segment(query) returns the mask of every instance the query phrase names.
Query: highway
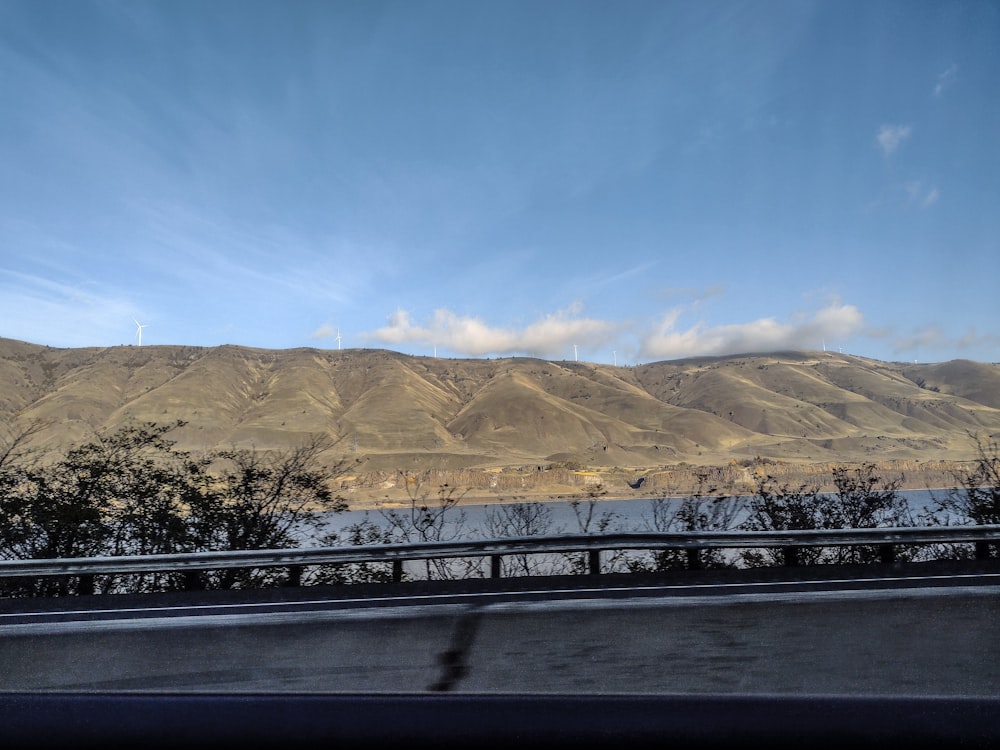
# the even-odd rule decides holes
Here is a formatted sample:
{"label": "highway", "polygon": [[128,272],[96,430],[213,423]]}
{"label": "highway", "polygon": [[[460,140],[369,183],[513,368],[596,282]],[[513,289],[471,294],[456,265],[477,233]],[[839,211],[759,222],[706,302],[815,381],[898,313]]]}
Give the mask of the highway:
{"label": "highway", "polygon": [[992,747],[1000,740],[1000,568],[996,560],[967,563],[693,572],[656,575],[611,575],[293,588],[257,591],[75,597],[58,600],[0,600],[0,731],[20,747],[105,746],[168,739],[171,746],[326,746],[331,740],[466,746],[468,742],[566,740],[582,745],[601,739],[656,743],[671,740],[707,746],[759,741],[782,747],[828,741],[860,746],[902,741]]}
{"label": "highway", "polygon": [[358,587],[308,587],[257,592],[208,592],[198,595],[97,596],[44,601],[12,600],[0,601],[0,670],[3,691],[172,691],[373,693],[652,694],[764,694],[785,693],[1000,696],[1000,572],[985,564],[962,573],[896,565],[892,578],[875,577],[873,567],[799,572],[800,580],[787,580],[787,573],[703,572],[671,577],[597,576],[440,582]]}

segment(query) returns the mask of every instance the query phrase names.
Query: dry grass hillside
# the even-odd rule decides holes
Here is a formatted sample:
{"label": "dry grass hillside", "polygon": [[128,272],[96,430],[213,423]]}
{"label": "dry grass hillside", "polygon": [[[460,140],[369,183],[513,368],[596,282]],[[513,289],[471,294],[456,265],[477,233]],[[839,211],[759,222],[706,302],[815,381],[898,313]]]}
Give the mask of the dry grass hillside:
{"label": "dry grass hillside", "polygon": [[628,367],[526,358],[451,359],[410,356],[384,350],[265,350],[234,346],[204,347],[164,346],[58,349],[0,338],[0,416],[12,434],[33,423],[44,427],[33,436],[34,446],[50,454],[131,422],[187,423],[172,434],[179,447],[196,451],[244,446],[263,450],[289,448],[320,434],[330,441],[324,459],[339,469],[344,489],[363,497],[398,495],[400,471],[422,475],[427,487],[450,483],[486,496],[574,493],[600,486],[611,495],[629,494],[629,483],[645,476],[645,491],[685,490],[697,467],[713,467],[722,481],[747,482],[760,467],[790,476],[811,476],[836,464],[872,462],[907,476],[909,485],[924,486],[947,471],[948,462],[970,460],[975,452],[970,435],[1000,436],[1000,365],[961,360],[927,365],[884,362],[830,352],[793,352],[668,361]]}

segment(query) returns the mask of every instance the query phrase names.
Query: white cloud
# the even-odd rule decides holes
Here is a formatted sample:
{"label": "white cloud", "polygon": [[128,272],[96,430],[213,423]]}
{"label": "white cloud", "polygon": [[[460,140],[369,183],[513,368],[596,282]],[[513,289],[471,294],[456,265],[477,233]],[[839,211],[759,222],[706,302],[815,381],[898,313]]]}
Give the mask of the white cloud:
{"label": "white cloud", "polygon": [[895,152],[902,142],[911,135],[912,129],[910,126],[898,125],[882,125],[879,130],[876,136],[876,142],[886,156],[888,156]]}
{"label": "white cloud", "polygon": [[370,333],[368,337],[385,344],[420,343],[428,346],[443,347],[461,355],[478,356],[489,354],[526,354],[534,356],[562,356],[575,344],[588,349],[607,342],[616,328],[614,324],[606,321],[577,317],[582,309],[578,304],[549,315],[521,329],[493,327],[476,317],[460,316],[447,309],[437,309],[425,325],[414,324],[406,310],[398,310],[389,317],[388,325]]}
{"label": "white cloud", "polygon": [[749,322],[712,327],[700,322],[682,330],[676,326],[685,309],[677,307],[665,314],[657,329],[644,337],[640,354],[645,359],[672,359],[696,356],[718,356],[730,354],[776,351],[791,349],[817,349],[826,342],[831,343],[859,332],[863,326],[863,316],[855,306],[841,304],[835,301],[811,315],[799,314],[790,322],[781,322],[772,317],[764,318]]}
{"label": "white cloud", "polygon": [[933,92],[935,97],[940,96],[946,88],[948,88],[955,80],[957,76],[958,68],[957,64],[952,63],[948,68],[937,76]]}

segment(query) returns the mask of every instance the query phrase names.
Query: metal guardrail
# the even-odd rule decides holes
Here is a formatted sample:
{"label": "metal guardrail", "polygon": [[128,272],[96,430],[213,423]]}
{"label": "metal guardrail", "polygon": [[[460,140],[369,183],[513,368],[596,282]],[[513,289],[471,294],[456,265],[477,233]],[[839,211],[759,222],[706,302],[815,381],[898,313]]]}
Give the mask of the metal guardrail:
{"label": "metal guardrail", "polygon": [[896,544],[924,544],[975,543],[977,557],[988,558],[990,546],[1000,542],[1000,525],[907,527],[829,530],[690,532],[638,532],[605,534],[508,537],[496,539],[285,549],[200,552],[135,556],[74,558],[0,561],[0,579],[58,576],[82,576],[176,572],[189,573],[219,569],[285,567],[291,569],[290,584],[297,584],[306,565],[392,562],[394,580],[401,580],[403,562],[434,559],[490,557],[492,578],[501,576],[500,559],[509,555],[588,552],[588,573],[595,574],[601,572],[601,552],[609,550],[686,550],[689,568],[699,568],[700,553],[706,549],[781,548],[786,565],[796,565],[800,548],[873,545],[879,548],[881,562],[893,562]]}

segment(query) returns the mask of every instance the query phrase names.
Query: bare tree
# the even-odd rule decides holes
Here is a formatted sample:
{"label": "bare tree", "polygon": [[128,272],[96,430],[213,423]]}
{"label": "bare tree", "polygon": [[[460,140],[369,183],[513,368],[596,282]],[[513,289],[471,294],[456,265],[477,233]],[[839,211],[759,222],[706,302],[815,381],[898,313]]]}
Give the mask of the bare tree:
{"label": "bare tree", "polygon": [[38,453],[29,447],[30,439],[46,427],[47,423],[40,420],[33,420],[24,426],[16,426],[7,420],[0,429],[0,473],[16,466],[23,466]]}
{"label": "bare tree", "polygon": [[[437,488],[433,499],[421,476],[399,471],[407,493],[407,506],[401,511],[384,504],[377,509],[386,522],[389,538],[394,542],[412,542],[451,541],[464,538],[467,534],[465,510],[457,507],[467,492],[451,486],[446,483]],[[476,560],[454,560],[436,559],[423,562],[427,579],[451,579],[482,575],[481,562]]]}
{"label": "bare tree", "polygon": [[[588,487],[584,499],[575,499],[570,502],[577,524],[577,532],[583,534],[602,534],[612,530],[619,530],[623,527],[622,515],[608,510],[598,511],[599,499],[608,493],[601,483]],[[570,572],[579,574],[589,572],[589,557],[587,553],[566,553],[565,558],[569,564]],[[610,572],[621,566],[625,568],[627,557],[626,551],[614,549],[601,566],[603,571]]]}
{"label": "bare tree", "polygon": [[[502,502],[487,508],[485,516],[484,529],[486,536],[491,538],[522,537],[551,534],[553,526],[552,510],[542,502],[517,502],[509,504]],[[564,557],[557,555],[519,554],[505,555],[501,560],[501,575],[505,577],[524,575],[552,574],[562,572],[564,565]]]}

